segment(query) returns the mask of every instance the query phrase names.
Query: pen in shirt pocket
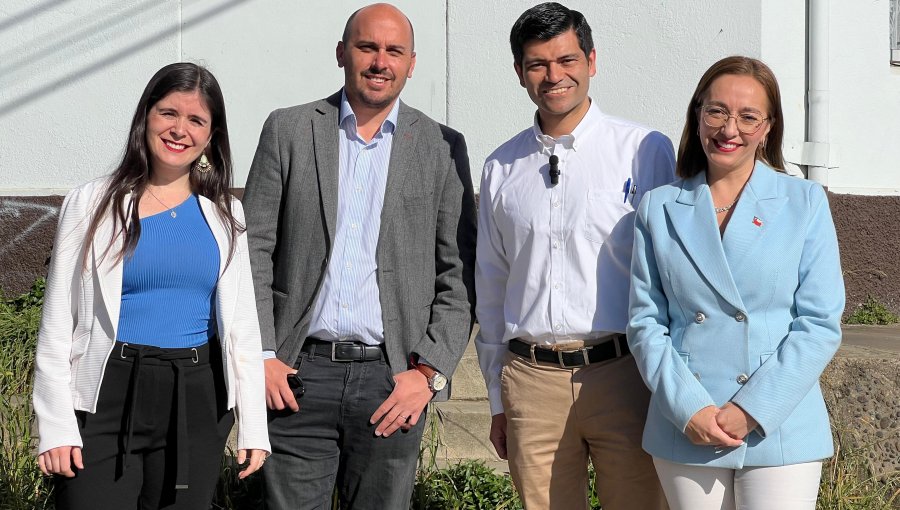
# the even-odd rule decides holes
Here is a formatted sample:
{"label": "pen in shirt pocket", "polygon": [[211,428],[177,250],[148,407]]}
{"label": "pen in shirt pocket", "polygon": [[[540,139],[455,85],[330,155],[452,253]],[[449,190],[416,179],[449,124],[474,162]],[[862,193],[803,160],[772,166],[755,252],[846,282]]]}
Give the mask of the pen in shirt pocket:
{"label": "pen in shirt pocket", "polygon": [[628,178],[625,182],[623,186],[623,192],[624,196],[623,199],[623,203],[627,203],[630,195],[632,196],[632,202],[637,189],[637,185],[633,183],[631,178]]}

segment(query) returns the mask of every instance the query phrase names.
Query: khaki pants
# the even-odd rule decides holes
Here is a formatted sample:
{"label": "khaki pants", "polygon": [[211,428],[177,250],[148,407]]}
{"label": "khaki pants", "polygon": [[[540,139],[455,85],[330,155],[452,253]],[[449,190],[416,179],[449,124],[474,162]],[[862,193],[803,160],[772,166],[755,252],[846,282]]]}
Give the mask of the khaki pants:
{"label": "khaki pants", "polygon": [[587,466],[589,458],[595,467],[597,494],[604,510],[665,510],[667,506],[650,456],[641,449],[641,439],[649,401],[649,394],[630,355],[604,363],[571,369],[529,360],[509,353],[501,374],[502,400],[507,420],[507,447],[511,475],[527,510],[577,510],[589,508],[587,500],[588,478]]}

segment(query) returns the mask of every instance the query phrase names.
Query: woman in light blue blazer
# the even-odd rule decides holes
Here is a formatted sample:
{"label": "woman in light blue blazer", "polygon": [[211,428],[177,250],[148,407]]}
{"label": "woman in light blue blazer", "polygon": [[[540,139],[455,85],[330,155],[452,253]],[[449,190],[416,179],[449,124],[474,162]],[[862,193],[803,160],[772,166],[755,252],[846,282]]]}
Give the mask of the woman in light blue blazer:
{"label": "woman in light blue blazer", "polygon": [[715,63],[701,78],[689,106],[675,169],[680,180],[646,193],[636,215],[628,341],[645,382],[653,392],[642,444],[651,455],[672,509],[814,509],[823,459],[834,453],[828,415],[817,380],[840,344],[840,317],[844,307],[844,291],[836,236],[825,192],[819,184],[784,174],[782,153],[783,118],[777,81],[769,68],[759,60],[733,56]]}

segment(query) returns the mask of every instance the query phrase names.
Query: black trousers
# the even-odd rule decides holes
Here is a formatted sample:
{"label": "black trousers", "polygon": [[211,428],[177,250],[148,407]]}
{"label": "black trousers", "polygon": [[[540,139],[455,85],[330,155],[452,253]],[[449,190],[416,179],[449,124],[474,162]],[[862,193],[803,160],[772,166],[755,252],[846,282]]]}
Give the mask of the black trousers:
{"label": "black trousers", "polygon": [[328,357],[302,352],[296,366],[306,388],[298,413],[269,411],[269,435],[273,450],[263,470],[266,506],[267,510],[327,510],[332,508],[332,493],[337,488],[341,509],[399,510],[408,508],[413,489],[419,449],[425,422],[425,413],[408,433],[399,430],[388,437],[376,437],[374,433],[376,426],[369,424],[369,418],[394,389],[393,372],[384,360],[360,362],[333,362]]}
{"label": "black trousers", "polygon": [[[163,349],[116,345],[110,357],[102,383],[96,413],[77,412],[83,447],[84,468],[73,478],[55,476],[56,508],[60,510],[106,510],[138,509],[205,510],[209,508],[218,478],[225,442],[234,422],[233,414],[227,410],[227,396],[220,351],[217,340],[196,349]],[[182,428],[177,424],[183,417]]]}

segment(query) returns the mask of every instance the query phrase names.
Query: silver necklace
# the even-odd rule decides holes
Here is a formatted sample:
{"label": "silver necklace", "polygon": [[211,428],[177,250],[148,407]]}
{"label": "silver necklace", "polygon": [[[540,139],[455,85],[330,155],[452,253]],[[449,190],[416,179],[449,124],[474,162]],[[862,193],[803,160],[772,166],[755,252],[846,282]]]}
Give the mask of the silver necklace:
{"label": "silver necklace", "polygon": [[716,214],[720,214],[729,211],[735,204],[737,200],[735,200],[730,204],[726,206],[720,207],[714,207],[715,212]]}
{"label": "silver necklace", "polygon": [[155,195],[150,187],[151,186],[147,186],[147,191],[162,205],[167,209],[168,209],[169,213],[172,218],[176,218],[177,214],[174,208],[170,207]]}

